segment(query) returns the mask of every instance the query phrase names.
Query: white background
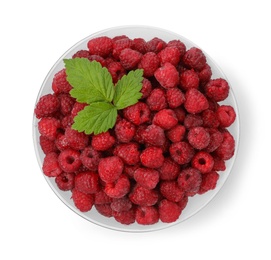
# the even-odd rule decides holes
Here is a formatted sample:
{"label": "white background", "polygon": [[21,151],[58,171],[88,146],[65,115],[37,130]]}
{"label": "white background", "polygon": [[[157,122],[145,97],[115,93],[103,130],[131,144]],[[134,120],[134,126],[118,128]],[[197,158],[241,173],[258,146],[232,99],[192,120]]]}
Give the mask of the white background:
{"label": "white background", "polygon": [[[270,204],[271,193],[270,136],[271,86],[270,79],[271,71],[270,7],[267,0],[249,1],[212,1],[208,0],[180,1],[119,1],[44,1],[2,1],[0,5],[0,16],[1,38],[0,42],[1,94],[1,128],[0,141],[1,147],[0,186],[1,209],[0,220],[0,259],[179,259],[265,259],[271,259],[270,244],[271,223]],[[230,177],[215,199],[199,213],[177,226],[160,231],[149,233],[126,233],[108,230],[88,222],[67,208],[52,192],[41,173],[34,152],[32,136],[32,118],[34,106],[39,89],[47,73],[60,56],[75,43],[93,33],[114,26],[139,24],[160,27],[180,34],[194,42],[209,54],[220,66],[233,86],[238,103],[241,121],[241,138],[238,156]]]}

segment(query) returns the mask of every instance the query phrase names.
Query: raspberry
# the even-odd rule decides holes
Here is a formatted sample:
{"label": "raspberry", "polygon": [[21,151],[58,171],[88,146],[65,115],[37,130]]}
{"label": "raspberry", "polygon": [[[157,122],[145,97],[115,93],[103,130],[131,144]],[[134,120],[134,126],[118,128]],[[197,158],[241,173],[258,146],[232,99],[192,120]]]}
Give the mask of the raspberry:
{"label": "raspberry", "polygon": [[178,177],[177,181],[179,188],[185,191],[186,195],[189,196],[194,196],[199,191],[202,180],[202,175],[200,171],[194,168],[190,167],[188,167],[181,171],[180,175]]}
{"label": "raspberry", "polygon": [[151,225],[157,223],[159,220],[159,214],[157,208],[153,206],[144,206],[140,207],[141,206],[137,207],[136,212],[135,219],[138,224],[145,225]]}
{"label": "raspberry", "polygon": [[195,114],[195,113],[199,113],[207,109],[208,109],[209,105],[208,101],[204,95],[203,93],[194,88],[190,88],[186,93],[185,95],[186,101],[185,99],[184,105],[185,109],[190,113]]}
{"label": "raspberry", "polygon": [[142,87],[140,93],[141,91],[142,95],[141,99],[146,99],[150,94],[152,90],[152,85],[150,81],[148,79],[144,78],[142,82]]}
{"label": "raspberry", "polygon": [[146,101],[151,111],[158,111],[167,107],[167,103],[164,89],[156,88],[152,90]]}
{"label": "raspberry", "polygon": [[125,164],[129,165],[133,165],[137,164],[140,160],[139,155],[140,157],[140,153],[138,149],[138,144],[134,143],[128,143],[126,144],[121,144],[115,147],[114,152],[113,150],[114,155],[115,155],[121,158]]}
{"label": "raspberry", "polygon": [[215,150],[215,154],[220,158],[224,160],[228,160],[234,155],[235,149],[235,141],[232,135],[227,131],[223,132],[223,141],[219,147]]}
{"label": "raspberry", "polygon": [[183,57],[183,61],[185,65],[189,68],[192,68],[196,70],[202,70],[206,63],[206,58],[204,54],[199,48],[193,47],[186,51],[186,52]]}
{"label": "raspberry", "polygon": [[160,184],[160,191],[163,196],[168,200],[173,202],[177,202],[181,200],[182,199],[184,195],[184,191],[182,190],[178,187],[178,183],[175,181],[162,181]]}
{"label": "raspberry", "polygon": [[154,73],[158,68],[160,64],[160,61],[157,55],[153,52],[148,52],[142,56],[141,60],[138,65],[138,69],[143,69],[144,71],[144,77],[150,77],[154,75]]}
{"label": "raspberry", "polygon": [[212,190],[216,188],[217,182],[219,178],[219,174],[217,172],[213,171],[207,173],[203,175],[202,176],[202,182],[200,188],[198,192],[198,194],[203,194],[210,190]]}
{"label": "raspberry", "polygon": [[72,192],[72,199],[76,208],[78,208],[81,212],[85,212],[90,211],[94,204],[94,195],[92,194],[86,194],[76,189],[73,189]]}
{"label": "raspberry", "polygon": [[181,52],[179,48],[177,47],[166,47],[158,53],[158,56],[160,60],[160,64],[163,65],[168,62],[172,64],[172,65],[176,67],[180,61],[181,56]]}
{"label": "raspberry", "polygon": [[217,128],[219,126],[219,122],[217,116],[215,112],[209,109],[205,110],[202,113],[203,126],[206,127],[213,128]]}
{"label": "raspberry", "polygon": [[175,66],[168,62],[167,62],[155,71],[154,75],[157,81],[165,88],[172,88],[177,86],[179,81],[179,74],[175,67]]}
{"label": "raspberry", "polygon": [[113,199],[108,196],[104,191],[104,190],[101,189],[95,193],[95,205],[97,205],[111,203]]}
{"label": "raspberry", "polygon": [[235,121],[236,115],[236,114],[232,106],[226,105],[222,105],[217,109],[216,114],[216,115],[221,127],[228,127]]}
{"label": "raspberry", "polygon": [[196,90],[199,86],[199,78],[197,73],[192,69],[191,70],[187,70],[183,71],[180,75],[180,78],[179,82],[180,84],[180,88],[186,91],[191,88],[196,88]]}
{"label": "raspberry", "polygon": [[77,171],[80,167],[81,166],[80,153],[79,151],[71,149],[66,149],[60,153],[58,159],[59,165],[63,171],[68,172],[73,172]]}
{"label": "raspberry", "polygon": [[112,39],[106,36],[100,36],[102,37],[97,37],[88,41],[87,46],[89,50],[90,55],[94,55],[92,54],[98,55],[104,58],[105,57],[109,55],[112,51],[113,47]]}
{"label": "raspberry", "polygon": [[197,72],[199,80],[200,80],[200,84],[203,86],[211,79],[212,73],[210,66],[206,63],[203,68],[199,71]]}
{"label": "raspberry", "polygon": [[224,138],[222,133],[218,130],[215,128],[209,128],[208,130],[210,137],[210,141],[209,145],[205,148],[205,151],[210,153],[211,152],[215,151],[222,143]]}
{"label": "raspberry", "polygon": [[107,66],[107,68],[112,77],[113,81],[113,83],[117,83],[119,79],[121,79],[122,76],[125,75],[125,70],[121,64],[120,62],[112,61],[114,62],[110,62]]}
{"label": "raspberry", "polygon": [[166,157],[161,167],[157,169],[159,171],[160,175],[160,179],[163,180],[168,180],[168,181],[176,179],[177,175],[178,176],[180,169],[179,165],[175,162],[169,157]]}
{"label": "raspberry", "polygon": [[184,55],[186,51],[186,47],[184,43],[179,40],[172,40],[167,43],[167,47],[175,47],[179,49],[180,53],[180,57],[184,57],[182,56]]}
{"label": "raspberry", "polygon": [[117,222],[118,222],[125,225],[129,225],[135,222],[135,212],[134,208],[131,208],[131,209],[127,211],[123,211],[119,212],[113,211],[113,216]]}
{"label": "raspberry", "polygon": [[208,153],[204,151],[200,151],[195,154],[195,155],[192,159],[191,163],[192,167],[199,170],[200,172],[204,174],[211,171],[213,167],[214,163],[214,160],[212,156]]}
{"label": "raspberry", "polygon": [[193,148],[189,143],[182,141],[180,142],[172,143],[169,149],[170,154],[173,160],[179,164],[185,164],[190,162],[193,157],[195,153],[194,149]]}
{"label": "raspberry", "polygon": [[62,172],[62,170],[59,165],[58,160],[58,154],[54,152],[53,152],[46,154],[43,162],[42,169],[44,174],[49,177],[55,177],[61,174]]}
{"label": "raspberry", "polygon": [[71,97],[68,93],[62,93],[58,95],[58,97],[60,104],[60,112],[64,115],[68,115],[70,114],[75,102],[75,99]]}
{"label": "raspberry", "polygon": [[196,149],[200,149],[199,150],[206,148],[209,145],[210,141],[210,136],[209,132],[204,129],[206,128],[200,127],[193,127],[195,128],[191,128],[188,132],[187,138],[189,143]]}
{"label": "raspberry", "polygon": [[147,127],[147,124],[141,124],[143,125],[139,125],[136,130],[135,136],[134,137],[134,141],[135,141],[140,144],[143,144],[144,143],[143,134],[143,133]]}
{"label": "raspberry", "polygon": [[103,67],[106,65],[106,62],[104,58],[98,55],[92,55],[88,56],[89,61],[96,61],[100,63]]}
{"label": "raspberry", "polygon": [[186,111],[183,109],[185,108],[179,107],[176,108],[172,110],[175,112],[177,118],[180,123],[183,123],[186,115]]}
{"label": "raspberry", "polygon": [[163,49],[166,47],[166,43],[161,39],[157,37],[152,38],[151,40],[147,41],[146,46],[147,52],[153,52],[158,53]]}
{"label": "raspberry", "polygon": [[152,146],[148,147],[144,150],[142,152],[140,156],[141,163],[146,167],[153,168],[157,168],[161,167],[164,161],[164,158],[162,149],[158,147],[157,147]]}
{"label": "raspberry", "polygon": [[74,184],[76,189],[84,193],[90,194],[94,194],[95,193],[99,190],[99,178],[98,174],[94,172],[88,171],[89,172],[84,172],[80,173],[75,176]]}
{"label": "raspberry", "polygon": [[146,49],[146,41],[142,38],[134,38],[132,41],[132,48],[143,54],[145,54],[147,50]]}
{"label": "raspberry", "polygon": [[121,63],[124,69],[129,70],[135,69],[137,65],[140,61],[142,57],[142,54],[139,52],[135,50],[129,49],[131,48],[127,48],[123,50],[122,50],[119,57]]}
{"label": "raspberry", "polygon": [[113,212],[111,208],[110,204],[95,204],[95,207],[98,212],[102,215],[109,218],[113,216]]}
{"label": "raspberry", "polygon": [[58,149],[57,148],[54,141],[53,140],[49,140],[48,138],[44,136],[40,136],[39,138],[39,142],[42,150],[44,153],[45,154],[47,154],[53,152],[57,152]]}
{"label": "raspberry", "polygon": [[121,198],[125,196],[130,190],[130,182],[127,176],[123,174],[113,183],[106,183],[105,188],[104,190],[107,195],[112,198]]}
{"label": "raspberry", "polygon": [[183,92],[180,89],[176,88],[169,88],[171,89],[167,89],[166,93],[166,97],[168,104],[170,108],[176,108],[183,104],[185,100],[185,96]]}
{"label": "raspberry", "polygon": [[224,160],[215,155],[213,155],[214,163],[213,169],[211,170],[216,171],[225,171],[226,169],[226,165]]}
{"label": "raspberry", "polygon": [[186,130],[184,126],[182,125],[177,124],[177,125],[172,128],[171,129],[167,131],[166,135],[169,140],[174,143],[175,142],[179,142],[183,140],[185,136]]}
{"label": "raspberry", "polygon": [[64,129],[71,127],[74,122],[72,117],[69,113],[69,115],[65,116],[62,118],[60,124],[61,122],[61,128]]}
{"label": "raspberry", "polygon": [[158,193],[156,190],[152,189],[148,189],[139,185],[136,185],[129,195],[129,198],[131,201],[133,203],[140,206],[151,206],[156,204],[158,200]]}
{"label": "raspberry", "polygon": [[72,58],[88,58],[90,54],[89,55],[89,51],[85,50],[81,50],[77,51],[74,55],[73,53]]}
{"label": "raspberry", "polygon": [[93,149],[93,147],[89,146],[85,148],[84,149],[81,153],[80,158],[80,159],[83,165],[88,168],[88,169],[92,171],[96,171],[98,169],[98,165],[101,157],[101,153]]}
{"label": "raspberry", "polygon": [[206,96],[212,99],[217,102],[225,100],[228,96],[229,94],[229,87],[228,83],[225,79],[219,78],[217,79],[213,79],[208,82],[205,86],[204,88]]}
{"label": "raspberry", "polygon": [[102,133],[93,136],[91,141],[91,145],[95,150],[100,151],[105,151],[112,147],[115,143],[115,138],[113,136],[112,137],[108,131],[103,133]]}
{"label": "raspberry", "polygon": [[184,124],[185,128],[190,129],[194,127],[201,126],[203,125],[203,120],[201,116],[197,114],[187,114],[184,119]]}
{"label": "raspberry", "polygon": [[54,140],[57,138],[59,127],[60,129],[60,122],[58,119],[51,117],[43,117],[38,123],[38,129],[41,135],[45,137],[50,140]]}
{"label": "raspberry", "polygon": [[78,113],[79,112],[84,109],[84,107],[88,105],[89,104],[83,103],[75,102],[73,107],[71,111],[71,115],[73,119]]}
{"label": "raspberry", "polygon": [[156,113],[153,119],[153,124],[157,125],[166,130],[170,129],[176,125],[177,125],[178,121],[176,115],[173,110],[169,109],[163,109]]}
{"label": "raspberry", "polygon": [[59,109],[60,105],[60,103],[58,99],[55,95],[51,94],[48,94],[41,97],[36,105],[34,112],[37,118],[39,119],[43,117],[50,116]]}
{"label": "raspberry", "polygon": [[72,87],[69,83],[66,78],[67,78],[66,71],[67,70],[63,69],[61,70],[55,74],[53,79],[52,86],[53,91],[58,94],[59,93],[69,93],[69,92],[72,88]]}
{"label": "raspberry", "polygon": [[114,130],[117,138],[119,142],[126,143],[130,142],[133,138],[135,134],[136,130],[135,126],[130,122],[125,119],[122,119],[118,121],[117,122],[115,125]]}
{"label": "raspberry", "polygon": [[69,148],[70,148],[69,145],[68,141],[67,140],[65,135],[61,133],[60,132],[57,136],[56,141],[55,139],[55,144],[58,150],[61,151],[65,150]]}
{"label": "raspberry", "polygon": [[73,129],[70,127],[66,129],[65,134],[66,139],[70,147],[76,150],[81,150],[85,148],[88,145],[89,141],[89,136],[82,132],[78,132],[78,131]]}
{"label": "raspberry", "polygon": [[111,183],[117,180],[122,173],[123,169],[124,166],[122,161],[119,157],[115,156],[111,156],[111,157],[102,158],[99,163],[98,168],[98,172],[101,179],[103,181],[107,183]]}
{"label": "raspberry", "polygon": [[119,198],[117,199],[113,199],[110,205],[113,211],[117,212],[126,211],[130,210],[132,208],[132,204],[128,197],[124,196],[126,197]]}
{"label": "raspberry", "polygon": [[143,132],[142,135],[144,142],[150,145],[157,146],[162,146],[165,142],[166,141],[165,136],[164,130],[160,127],[152,124],[148,126],[147,127]]}
{"label": "raspberry", "polygon": [[115,59],[118,60],[120,59],[120,55],[123,49],[130,48],[132,44],[132,41],[126,36],[123,37],[118,39],[113,39],[113,47],[112,54]]}
{"label": "raspberry", "polygon": [[74,182],[75,174],[73,173],[67,173],[63,172],[55,178],[55,181],[57,185],[60,190],[65,191],[72,190],[74,187]]}
{"label": "raspberry", "polygon": [[187,205],[188,201],[188,196],[186,195],[184,195],[183,199],[181,201],[177,202],[177,205],[181,208],[181,212]]}
{"label": "raspberry", "polygon": [[137,102],[136,104],[130,106],[123,109],[123,113],[124,117],[132,123],[136,125],[139,125],[149,121],[150,119],[150,111],[148,107],[145,103],[141,102]]}
{"label": "raspberry", "polygon": [[154,189],[158,183],[159,181],[159,173],[158,171],[154,169],[144,168],[138,168],[134,173],[134,178],[137,183],[143,187],[150,189]]}
{"label": "raspberry", "polygon": [[166,199],[163,199],[159,204],[158,210],[159,212],[160,220],[165,223],[171,223],[176,221],[179,217],[182,211],[180,207],[174,202],[170,201]]}

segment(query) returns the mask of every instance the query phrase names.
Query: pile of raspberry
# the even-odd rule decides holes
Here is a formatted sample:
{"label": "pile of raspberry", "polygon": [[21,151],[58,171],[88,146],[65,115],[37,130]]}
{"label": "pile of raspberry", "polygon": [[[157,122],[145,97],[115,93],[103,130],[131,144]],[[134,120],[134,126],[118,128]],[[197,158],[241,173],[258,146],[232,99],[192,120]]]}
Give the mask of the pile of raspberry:
{"label": "pile of raspberry", "polygon": [[88,41],[86,49],[76,52],[72,57],[86,58],[97,61],[111,73],[114,84],[131,70],[144,69],[144,79],[142,85],[142,97],[136,104],[119,111],[117,121],[114,127],[106,132],[96,135],[87,135],[72,128],[73,119],[87,104],[79,103],[68,93],[73,87],[67,82],[65,68],[56,73],[52,82],[52,93],[42,96],[35,106],[35,115],[39,121],[38,125],[40,145],[45,155],[42,168],[45,175],[54,179],[60,190],[70,192],[74,205],[82,212],[87,212],[94,208],[103,216],[112,217],[118,222],[128,225],[136,222],[141,225],[151,225],[159,222],[170,223],[178,220],[190,197],[203,194],[216,187],[220,175],[226,168],[226,163],[235,153],[235,140],[227,128],[235,121],[236,114],[232,106],[219,103],[229,96],[229,85],[225,79],[212,77],[212,71],[203,52],[195,47],[188,49],[183,42],[177,39],[168,42],[156,37],[148,41],[141,38],[131,39],[124,35],[111,38],[104,36],[95,38]]}

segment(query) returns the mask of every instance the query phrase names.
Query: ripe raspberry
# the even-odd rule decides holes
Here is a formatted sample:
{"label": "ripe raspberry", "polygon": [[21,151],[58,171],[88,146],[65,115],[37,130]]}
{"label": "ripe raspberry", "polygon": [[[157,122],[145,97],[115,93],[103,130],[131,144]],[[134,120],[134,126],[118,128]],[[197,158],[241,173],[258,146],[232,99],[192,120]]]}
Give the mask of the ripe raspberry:
{"label": "ripe raspberry", "polygon": [[65,130],[67,128],[71,127],[74,122],[72,117],[69,113],[69,115],[63,117],[60,122],[61,124],[61,128]]}
{"label": "ripe raspberry", "polygon": [[111,62],[107,65],[107,68],[112,77],[113,81],[113,83],[117,83],[122,77],[122,76],[126,74],[124,69],[120,62],[113,61]]}
{"label": "ripe raspberry", "polygon": [[70,127],[66,129],[65,134],[66,139],[70,147],[76,150],[81,150],[85,148],[89,143],[89,136],[82,132],[78,132],[78,131],[73,129]]}
{"label": "ripe raspberry", "polygon": [[83,165],[88,168],[88,169],[92,171],[96,171],[98,169],[98,165],[101,157],[101,153],[93,149],[93,147],[89,146],[85,148],[84,149],[81,153],[80,158],[80,159]]}
{"label": "ripe raspberry", "polygon": [[185,136],[186,130],[184,126],[182,125],[177,124],[177,125],[172,128],[171,129],[167,131],[166,135],[169,140],[174,143],[175,142],[179,142],[183,140]]}
{"label": "ripe raspberry", "polygon": [[78,113],[79,112],[84,109],[84,107],[88,105],[89,104],[83,103],[75,102],[73,107],[71,111],[71,115],[73,119]]}
{"label": "ripe raspberry", "polygon": [[150,110],[153,111],[158,111],[167,107],[167,103],[166,99],[165,90],[164,90],[160,88],[154,88],[151,92],[146,101],[147,105],[148,105]]}
{"label": "ripe raspberry", "polygon": [[143,99],[147,98],[150,94],[152,90],[152,85],[150,81],[148,79],[144,78],[142,82],[142,87],[140,93],[141,91],[142,95],[141,99]]}
{"label": "ripe raspberry", "polygon": [[215,150],[215,154],[220,158],[224,160],[228,160],[234,155],[235,149],[235,141],[232,135],[228,131],[224,131],[223,134],[223,141],[219,147]]}
{"label": "ripe raspberry", "polygon": [[136,125],[139,125],[149,121],[150,119],[150,111],[148,107],[145,103],[141,102],[137,102],[136,104],[130,106],[123,109],[123,113],[124,117],[132,123]]}
{"label": "ripe raspberry", "polygon": [[124,36],[124,37],[116,39],[117,38],[113,39],[113,47],[112,54],[116,61],[120,59],[120,55],[122,51],[123,50],[132,46],[132,40],[130,39],[126,36]]}
{"label": "ripe raspberry", "polygon": [[134,141],[135,141],[140,144],[143,144],[144,142],[143,136],[143,132],[144,132],[148,125],[146,124],[141,124],[143,125],[139,125],[136,130],[135,136],[134,137]]}
{"label": "ripe raspberry", "polygon": [[179,165],[175,162],[169,157],[166,157],[161,167],[157,169],[159,171],[160,175],[160,179],[162,180],[166,180],[168,181],[176,179],[180,171],[180,169]]}
{"label": "ripe raspberry", "polygon": [[101,179],[103,181],[107,183],[111,183],[117,180],[122,173],[123,169],[124,166],[122,161],[119,157],[115,156],[111,156],[111,157],[102,158],[99,163],[98,168],[98,172]]}
{"label": "ripe raspberry", "polygon": [[185,65],[189,68],[192,68],[199,71],[202,70],[206,63],[206,58],[203,52],[199,48],[193,47],[186,51],[186,52],[183,57],[183,61]]}
{"label": "ripe raspberry", "polygon": [[210,190],[212,190],[216,188],[217,182],[219,178],[219,174],[217,172],[213,171],[207,173],[203,175],[202,176],[202,182],[200,188],[198,192],[198,194],[203,194]]}
{"label": "ripe raspberry", "polygon": [[108,56],[112,51],[113,47],[112,39],[109,39],[111,38],[105,36],[101,36],[90,40],[89,41],[87,44],[87,46],[89,50],[90,55],[94,55],[92,54],[98,55],[104,58]]}
{"label": "ripe raspberry", "polygon": [[217,128],[219,126],[219,122],[217,116],[215,112],[209,109],[205,110],[202,113],[203,126],[206,127],[213,128]]}
{"label": "ripe raspberry", "polygon": [[113,199],[108,196],[104,191],[105,190],[101,189],[95,193],[95,205],[106,204],[111,203]]}
{"label": "ripe raspberry", "polygon": [[60,112],[64,115],[68,115],[70,114],[75,102],[75,99],[71,97],[68,93],[62,93],[58,95],[58,97],[60,105]]}
{"label": "ripe raspberry", "polygon": [[189,143],[182,141],[180,142],[172,143],[169,149],[170,154],[172,159],[179,164],[185,164],[190,162],[193,157],[195,153],[194,149],[193,148]]}
{"label": "ripe raspberry", "polygon": [[203,120],[201,116],[202,115],[196,114],[187,114],[184,119],[184,123],[183,123],[186,129],[190,129],[194,127],[202,126],[203,124]]}
{"label": "ripe raspberry", "polygon": [[153,189],[155,188],[159,181],[159,173],[158,171],[154,169],[144,168],[138,168],[134,173],[134,178],[137,183],[143,187],[147,188],[148,189]]}
{"label": "ripe raspberry", "polygon": [[139,52],[135,50],[129,49],[131,48],[127,48],[123,50],[122,50],[119,57],[121,63],[124,69],[129,70],[135,69],[140,61],[142,57],[142,54]]}
{"label": "ripe raspberry", "polygon": [[46,154],[43,162],[42,169],[44,174],[49,177],[55,177],[61,174],[62,172],[62,170],[59,165],[58,160],[58,154],[54,152],[53,152]]}
{"label": "ripe raspberry", "polygon": [[182,190],[178,187],[178,183],[175,181],[162,181],[160,184],[160,191],[163,196],[168,200],[174,202],[179,202],[184,196],[184,191]]}
{"label": "ripe raspberry", "polygon": [[177,181],[179,188],[185,191],[186,195],[189,196],[194,196],[199,190],[202,180],[202,175],[200,171],[194,168],[190,167],[188,167],[181,171],[180,175],[178,177]]}
{"label": "ripe raspberry", "polygon": [[157,208],[153,206],[144,206],[140,207],[141,206],[137,207],[136,212],[135,219],[138,224],[145,225],[151,225],[157,223],[159,220],[159,214]]}
{"label": "ripe raspberry", "polygon": [[175,47],[179,49],[180,53],[180,57],[182,58],[186,51],[186,47],[184,43],[179,40],[172,40],[167,43],[167,47]]}
{"label": "ripe raspberry", "polygon": [[165,63],[165,64],[160,67],[155,71],[154,75],[157,81],[165,88],[173,88],[177,86],[179,82],[179,74],[175,67],[175,66],[168,62]]}
{"label": "ripe raspberry", "polygon": [[196,90],[199,86],[199,83],[200,81],[197,73],[192,69],[190,70],[185,70],[180,74],[180,78],[179,82],[180,84],[180,88],[185,91],[186,91],[191,88],[196,88]]}
{"label": "ripe raspberry", "polygon": [[188,196],[186,195],[184,195],[183,199],[176,204],[181,208],[181,212],[187,205],[188,201]]}
{"label": "ripe raspberry", "polygon": [[120,144],[116,146],[113,152],[114,155],[117,156],[122,159],[125,164],[129,165],[133,165],[137,164],[140,160],[140,155],[139,148],[137,143],[128,143],[126,144]]}
{"label": "ripe raspberry", "polygon": [[184,103],[184,106],[187,111],[188,112],[193,114],[202,112],[203,111],[207,109],[208,109],[209,105],[208,101],[204,95],[203,93],[194,88],[191,88],[186,92],[185,97],[186,99]]}
{"label": "ripe raspberry", "polygon": [[86,194],[76,189],[73,189],[72,192],[72,199],[76,208],[78,208],[81,212],[85,212],[90,211],[94,204],[94,195],[92,194]]}
{"label": "ripe raspberry", "polygon": [[225,171],[226,169],[226,165],[224,160],[215,155],[213,155],[214,163],[213,169],[211,170],[216,171]]}
{"label": "ripe raspberry", "polygon": [[189,143],[196,149],[198,149],[200,150],[205,148],[209,145],[210,141],[210,136],[209,132],[202,127],[193,127],[195,128],[191,128],[188,132],[187,138]]}
{"label": "ripe raspberry", "polygon": [[104,68],[106,65],[106,60],[102,57],[98,55],[91,55],[87,57],[89,60],[90,61],[95,61],[99,62]]}
{"label": "ripe raspberry", "polygon": [[136,209],[132,208],[131,209],[127,211],[123,211],[119,212],[113,211],[113,216],[117,222],[118,222],[125,225],[129,225],[135,222],[135,210]]}
{"label": "ripe raspberry", "polygon": [[211,79],[212,74],[211,67],[206,63],[203,68],[199,71],[197,71],[198,77],[200,81],[200,85],[203,86]]}
{"label": "ripe raspberry", "polygon": [[151,40],[147,41],[146,46],[147,52],[153,52],[158,53],[163,49],[166,47],[166,43],[161,39],[157,37],[152,38]]}
{"label": "ripe raspberry", "polygon": [[174,202],[167,200],[168,199],[163,199],[159,204],[158,210],[159,212],[160,220],[165,223],[171,223],[176,221],[179,217],[182,211],[180,207]]}
{"label": "ripe raspberry", "polygon": [[182,107],[178,107],[172,110],[174,111],[179,122],[179,123],[183,123],[186,116],[186,112],[184,108]]}
{"label": "ripe raspberry", "polygon": [[59,133],[57,136],[56,141],[55,139],[55,144],[58,150],[61,151],[65,150],[69,148],[70,148],[69,145],[69,144],[66,138],[65,134]]}
{"label": "ripe raspberry", "polygon": [[160,60],[160,64],[163,65],[168,62],[172,64],[172,65],[176,67],[180,61],[181,56],[181,52],[179,48],[177,47],[166,47],[158,53],[158,56]]}
{"label": "ripe raspberry", "polygon": [[115,139],[114,137],[110,135],[109,131],[102,133],[93,136],[91,141],[91,145],[93,148],[94,149],[98,151],[105,151],[112,147],[115,143]]}
{"label": "ripe raspberry", "polygon": [[58,119],[51,117],[43,117],[38,123],[38,129],[40,134],[50,140],[55,140],[58,134],[58,131],[60,127],[60,122]]}
{"label": "ripe raspberry", "polygon": [[160,64],[160,61],[157,55],[153,52],[148,52],[142,56],[141,60],[138,65],[138,69],[143,69],[144,71],[144,77],[151,77],[155,74],[154,73],[158,68]]}
{"label": "ripe raspberry", "polygon": [[135,126],[130,122],[125,119],[120,119],[122,120],[117,121],[114,128],[115,133],[118,141],[123,143],[127,143],[131,141],[133,138],[135,134],[136,130]]}
{"label": "ripe raspberry", "polygon": [[50,116],[59,109],[60,105],[60,103],[58,99],[55,95],[51,94],[47,94],[47,95],[42,96],[37,103],[35,108],[34,112],[37,118],[39,119],[43,117]]}
{"label": "ripe raspberry", "polygon": [[58,159],[59,165],[64,172],[73,172],[77,171],[80,167],[81,166],[80,153],[79,151],[71,149],[67,149],[63,151],[60,152]]}
{"label": "ripe raspberry", "polygon": [[226,105],[222,105],[217,109],[216,114],[216,115],[221,127],[228,127],[235,121],[236,115],[236,114],[232,106]]}
{"label": "ripe raspberry", "polygon": [[88,50],[80,50],[78,51],[74,54],[72,56],[73,60],[75,58],[88,58],[89,56],[90,55]]}
{"label": "ripe raspberry", "polygon": [[195,155],[192,159],[191,163],[192,167],[199,170],[200,172],[204,174],[211,171],[213,167],[214,163],[214,160],[212,156],[208,153],[204,151],[200,151],[195,154]]}
{"label": "ripe raspberry", "polygon": [[146,49],[146,41],[142,38],[134,38],[132,41],[132,49],[136,50],[141,53],[144,54],[145,54],[147,50]]}
{"label": "ripe raspberry", "polygon": [[57,152],[58,149],[57,148],[54,141],[53,140],[49,140],[48,138],[44,136],[40,136],[39,138],[39,142],[42,150],[44,153],[45,154],[47,154],[53,152]]}
{"label": "ripe raspberry", "polygon": [[114,199],[112,201],[110,205],[113,211],[118,212],[127,211],[131,209],[132,207],[132,203],[129,199],[129,198],[125,196],[125,197]]}
{"label": "ripe raspberry", "polygon": [[69,93],[69,92],[72,88],[72,87],[69,83],[66,78],[67,78],[66,71],[67,70],[63,69],[61,70],[55,74],[53,79],[52,86],[53,91],[57,94],[60,93]]}
{"label": "ripe raspberry", "polygon": [[228,83],[225,79],[219,78],[217,79],[213,79],[208,82],[205,86],[204,88],[206,96],[216,101],[217,102],[225,100],[228,97],[229,93],[229,87]]}
{"label": "ripe raspberry", "polygon": [[180,89],[176,88],[169,88],[171,89],[167,89],[166,93],[166,97],[168,104],[170,108],[176,108],[183,104],[185,100],[185,96],[183,92]]}
{"label": "ripe raspberry", "polygon": [[113,216],[113,212],[110,206],[110,204],[95,204],[95,207],[98,212],[102,215],[109,218]]}
{"label": "ripe raspberry", "polygon": [[222,143],[224,138],[223,135],[218,129],[214,128],[209,128],[208,130],[210,137],[210,141],[209,145],[205,148],[205,151],[210,153],[211,152],[215,151]]}
{"label": "ripe raspberry", "polygon": [[177,125],[178,121],[176,115],[173,110],[169,109],[163,109],[156,113],[153,119],[153,124],[157,125],[166,130],[168,130]]}
{"label": "ripe raspberry", "polygon": [[157,147],[152,146],[148,147],[144,150],[142,152],[140,156],[141,163],[146,167],[153,168],[157,168],[161,167],[164,161],[164,158],[162,149],[158,147]]}
{"label": "ripe raspberry", "polygon": [[82,172],[76,175],[75,178],[74,182],[75,186],[76,189],[84,193],[90,194],[94,194],[95,193],[100,189],[99,184],[99,177],[97,173],[89,171],[85,172]]}
{"label": "ripe raspberry", "polygon": [[158,200],[158,193],[156,190],[152,189],[148,189],[139,185],[136,185],[129,195],[129,198],[131,201],[133,203],[140,206],[151,206],[156,204]]}
{"label": "ripe raspberry", "polygon": [[74,187],[74,182],[75,174],[73,173],[67,173],[63,172],[55,178],[55,181],[57,185],[60,190],[65,191],[72,190]]}
{"label": "ripe raspberry", "polygon": [[145,143],[150,145],[157,146],[163,146],[166,140],[164,130],[160,127],[152,124],[148,126],[147,127],[144,131],[143,130],[142,136]]}
{"label": "ripe raspberry", "polygon": [[130,190],[130,182],[127,176],[123,174],[114,182],[108,183],[106,183],[104,190],[107,195],[112,198],[121,198],[125,196]]}

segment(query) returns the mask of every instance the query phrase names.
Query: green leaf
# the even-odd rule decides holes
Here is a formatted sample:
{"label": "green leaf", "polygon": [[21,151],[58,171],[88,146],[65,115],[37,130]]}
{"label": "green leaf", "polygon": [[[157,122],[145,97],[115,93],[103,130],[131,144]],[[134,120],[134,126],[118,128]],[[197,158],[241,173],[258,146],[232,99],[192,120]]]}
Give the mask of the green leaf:
{"label": "green leaf", "polygon": [[94,133],[96,135],[100,133],[105,132],[109,129],[114,127],[113,126],[115,125],[117,116],[117,109],[113,104],[106,102],[97,102],[91,104],[80,111],[74,119],[74,123],[72,126],[72,128],[80,132],[84,132],[88,134]]}
{"label": "green leaf", "polygon": [[95,61],[90,61],[86,58],[76,58],[72,59],[64,59],[65,66],[66,68],[67,80],[73,88],[70,92],[71,96],[75,98],[78,102],[91,104],[91,103],[103,101],[111,102],[113,100],[114,92],[114,86],[111,75],[106,68],[103,68],[99,62]]}
{"label": "green leaf", "polygon": [[143,74],[143,70],[141,69],[136,69],[138,70],[131,71],[126,75],[123,76],[117,83],[115,89],[115,94],[113,100],[114,105],[116,106],[118,110],[132,105],[138,102],[142,95],[140,91],[142,87]]}

